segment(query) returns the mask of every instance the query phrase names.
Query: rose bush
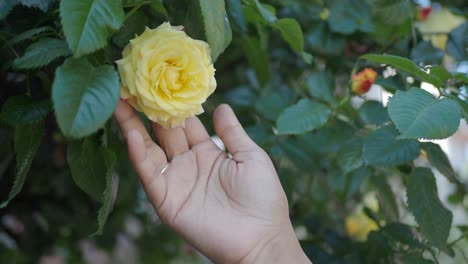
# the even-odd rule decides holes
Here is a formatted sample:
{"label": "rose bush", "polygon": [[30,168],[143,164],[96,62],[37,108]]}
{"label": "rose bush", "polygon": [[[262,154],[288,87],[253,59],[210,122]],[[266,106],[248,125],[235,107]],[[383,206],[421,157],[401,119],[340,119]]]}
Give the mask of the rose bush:
{"label": "rose bush", "polygon": [[183,127],[187,118],[196,115],[203,113],[202,104],[206,101],[207,97],[213,93],[216,87],[215,71],[211,59],[209,46],[206,42],[192,39],[183,31],[183,27],[173,27],[168,23],[164,23],[157,28],[152,30],[147,28],[141,35],[130,41],[129,45],[123,50],[123,58],[117,62],[122,84],[121,93],[121,98],[126,99],[134,108],[143,113],[151,120],[160,124],[165,127]]}
{"label": "rose bush", "polygon": [[[249,134],[271,157],[288,198],[291,218],[304,251],[314,263],[425,263],[443,262],[462,263],[466,253],[467,177],[461,168],[453,166],[440,146],[429,141],[451,137],[468,118],[466,60],[467,14],[465,0],[418,1],[396,0],[292,0],[0,0],[0,263],[27,263],[61,259],[64,263],[82,263],[98,255],[102,261],[132,263],[199,263],[204,261],[178,237],[161,224],[145,197],[130,165],[124,140],[112,116],[121,95],[142,112],[139,116],[150,130],[149,118],[167,126],[181,125],[185,117],[206,111],[198,116],[209,130],[212,126],[211,114],[216,106],[224,102],[231,104]],[[374,193],[378,206],[365,203],[369,193]],[[183,26],[183,31],[170,27],[167,23]]]}

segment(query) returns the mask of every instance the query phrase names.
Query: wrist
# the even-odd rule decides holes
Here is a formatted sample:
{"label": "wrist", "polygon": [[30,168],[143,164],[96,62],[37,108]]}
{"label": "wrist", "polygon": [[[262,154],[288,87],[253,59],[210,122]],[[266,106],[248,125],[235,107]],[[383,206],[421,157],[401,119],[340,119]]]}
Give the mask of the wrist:
{"label": "wrist", "polygon": [[312,263],[305,254],[302,249],[292,227],[281,231],[258,244],[255,249],[250,252],[250,254],[243,259],[242,264],[263,263],[272,263],[270,264],[279,263]]}

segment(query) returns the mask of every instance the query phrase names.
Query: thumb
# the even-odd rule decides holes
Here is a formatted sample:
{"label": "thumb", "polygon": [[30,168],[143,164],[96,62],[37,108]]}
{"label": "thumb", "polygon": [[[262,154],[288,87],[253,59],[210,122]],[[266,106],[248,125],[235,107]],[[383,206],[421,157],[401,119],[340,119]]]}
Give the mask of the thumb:
{"label": "thumb", "polygon": [[215,109],[214,116],[214,126],[216,133],[221,139],[225,145],[228,151],[233,155],[238,152],[251,151],[257,150],[259,148],[250,138],[247,134],[238,120],[230,106],[226,104],[222,104]]}

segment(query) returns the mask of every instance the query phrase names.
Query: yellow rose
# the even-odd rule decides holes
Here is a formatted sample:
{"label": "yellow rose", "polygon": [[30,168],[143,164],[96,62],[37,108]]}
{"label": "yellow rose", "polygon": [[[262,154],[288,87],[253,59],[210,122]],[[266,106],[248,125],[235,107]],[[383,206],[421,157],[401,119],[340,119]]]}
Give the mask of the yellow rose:
{"label": "yellow rose", "polygon": [[209,45],[203,41],[192,39],[183,31],[183,27],[173,27],[167,22],[154,29],[146,28],[143,34],[131,40],[129,44],[123,51],[123,58],[117,62],[122,84],[121,89],[121,97],[137,110],[142,112],[151,120],[158,123],[164,127],[183,127],[187,118],[203,113],[202,104],[206,101],[207,97],[213,93],[216,87],[215,72],[210,55]]}

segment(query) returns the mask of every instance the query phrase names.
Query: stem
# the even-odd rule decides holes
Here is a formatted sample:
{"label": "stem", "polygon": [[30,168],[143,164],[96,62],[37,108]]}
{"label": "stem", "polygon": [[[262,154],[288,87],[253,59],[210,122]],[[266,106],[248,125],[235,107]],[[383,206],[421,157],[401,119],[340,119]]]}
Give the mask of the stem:
{"label": "stem", "polygon": [[457,243],[462,240],[466,237],[466,234],[462,234],[461,236],[448,244],[449,247],[453,246]]}
{"label": "stem", "polygon": [[124,21],[125,21],[137,11],[138,11],[138,9],[142,7],[145,4],[140,4],[135,6],[129,11],[129,12],[125,14]]}
{"label": "stem", "polygon": [[0,38],[5,44],[12,52],[15,56],[17,58],[19,57],[18,53],[15,50],[4,37],[0,34]]}
{"label": "stem", "polygon": [[411,11],[411,4],[409,0],[406,0],[408,7],[410,11],[411,28],[412,32],[412,43],[414,48],[417,44],[417,41],[416,32],[414,24],[414,15]]}

